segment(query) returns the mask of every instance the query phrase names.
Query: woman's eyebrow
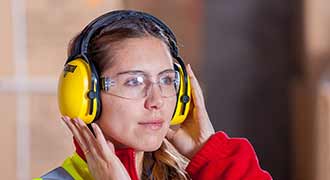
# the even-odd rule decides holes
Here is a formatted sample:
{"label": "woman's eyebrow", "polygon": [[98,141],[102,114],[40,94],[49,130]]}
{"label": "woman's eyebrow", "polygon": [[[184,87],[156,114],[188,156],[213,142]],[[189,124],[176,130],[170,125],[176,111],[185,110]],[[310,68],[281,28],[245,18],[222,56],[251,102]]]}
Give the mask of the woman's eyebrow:
{"label": "woman's eyebrow", "polygon": [[[144,72],[146,71],[136,70],[126,70],[128,71],[123,71],[116,74],[116,75],[127,74],[140,74],[149,75],[149,73]],[[173,69],[166,69],[158,73],[158,75],[165,73],[172,72],[176,71]]]}
{"label": "woman's eyebrow", "polygon": [[147,74],[143,71],[139,70],[130,70],[126,71],[123,71],[116,74],[116,75],[127,74]]}
{"label": "woman's eyebrow", "polygon": [[162,71],[159,73],[157,74],[160,75],[164,73],[173,72],[175,72],[175,70],[173,69],[169,69],[171,68],[167,69],[166,69]]}

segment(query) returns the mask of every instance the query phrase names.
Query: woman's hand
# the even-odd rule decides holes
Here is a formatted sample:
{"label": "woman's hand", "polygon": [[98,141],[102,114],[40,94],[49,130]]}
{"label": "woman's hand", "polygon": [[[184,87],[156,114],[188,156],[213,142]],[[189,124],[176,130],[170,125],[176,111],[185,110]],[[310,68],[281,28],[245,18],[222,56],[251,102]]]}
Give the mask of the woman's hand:
{"label": "woman's hand", "polygon": [[166,136],[169,141],[175,146],[180,153],[190,159],[195,155],[195,154],[215,131],[210,121],[205,105],[203,94],[198,82],[189,64],[187,69],[191,84],[192,92],[192,101],[190,107],[189,113],[187,117],[177,130],[169,129],[169,130]]}
{"label": "woman's hand", "polygon": [[113,144],[105,139],[103,134],[101,130],[97,124],[93,123],[92,122],[92,126],[96,136],[96,139],[95,137],[84,122],[81,120],[76,118],[71,120],[69,117],[62,117],[62,119],[70,129],[74,137],[79,144],[81,148],[85,155],[89,169],[89,170],[93,177],[97,180],[118,180],[116,179],[125,180],[129,180],[130,177],[124,166],[119,159],[115,154]]}

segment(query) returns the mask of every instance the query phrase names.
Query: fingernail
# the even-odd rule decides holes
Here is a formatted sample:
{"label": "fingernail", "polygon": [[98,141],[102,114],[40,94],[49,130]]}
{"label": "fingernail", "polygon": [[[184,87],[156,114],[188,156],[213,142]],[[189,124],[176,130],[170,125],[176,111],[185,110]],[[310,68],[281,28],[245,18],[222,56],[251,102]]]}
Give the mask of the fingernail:
{"label": "fingernail", "polygon": [[189,65],[189,69],[193,74],[193,71],[190,64]]}
{"label": "fingernail", "polygon": [[91,125],[94,130],[96,130],[96,126],[95,123],[92,123]]}
{"label": "fingernail", "polygon": [[68,122],[68,120],[66,116],[62,116],[61,119],[66,122]]}
{"label": "fingernail", "polygon": [[83,121],[79,118],[77,118],[78,123],[81,125],[85,125],[84,121]]}
{"label": "fingernail", "polygon": [[63,117],[61,117],[61,120],[66,122],[65,118]]}
{"label": "fingernail", "polygon": [[79,122],[77,118],[73,118],[73,122],[77,124],[79,124]]}
{"label": "fingernail", "polygon": [[194,73],[192,69],[190,64],[188,64],[188,68],[191,74],[191,76],[194,76]]}

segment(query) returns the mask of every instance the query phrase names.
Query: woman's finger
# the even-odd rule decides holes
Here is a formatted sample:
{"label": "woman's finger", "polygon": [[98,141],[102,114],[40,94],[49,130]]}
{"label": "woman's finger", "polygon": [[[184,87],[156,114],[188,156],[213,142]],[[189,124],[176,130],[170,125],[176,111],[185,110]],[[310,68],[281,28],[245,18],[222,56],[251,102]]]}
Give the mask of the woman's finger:
{"label": "woman's finger", "polygon": [[81,135],[77,127],[74,123],[74,120],[73,120],[66,116],[64,116],[60,118],[65,122],[65,123],[71,132],[75,139],[78,143],[83,151],[86,152],[87,150],[87,149],[86,145],[85,140]]}
{"label": "woman's finger", "polygon": [[[196,117],[192,119],[198,119],[198,122],[200,126],[201,130],[206,131],[214,131],[214,129],[209,119],[205,105],[204,99],[203,95],[202,90],[191,68],[190,64],[188,64],[188,73],[191,81],[192,89],[192,99],[194,107],[194,110],[196,110]],[[196,126],[196,125],[197,124],[193,125]]]}
{"label": "woman's finger", "polygon": [[115,148],[113,144],[113,143],[108,140],[107,139],[107,144],[110,149],[114,154],[115,152]]}
{"label": "woman's finger", "polygon": [[105,158],[103,157],[98,157],[103,155],[100,153],[100,149],[99,145],[96,141],[96,139],[92,132],[90,130],[84,122],[80,119],[79,118],[75,118],[76,123],[78,127],[79,128],[82,135],[86,140],[87,150],[87,152],[90,152],[90,154],[89,153],[85,153],[86,159],[88,155],[91,155],[96,158],[98,159],[101,158]]}
{"label": "woman's finger", "polygon": [[170,128],[169,128],[166,135],[167,139],[172,140],[176,132]]}
{"label": "woman's finger", "polygon": [[[106,157],[108,160],[114,153],[114,149],[113,144],[109,141],[106,140],[101,130],[97,124],[93,123],[92,122],[92,127],[96,136],[96,139],[101,148],[101,152],[105,158]],[[109,144],[110,142],[110,146],[109,148]]]}
{"label": "woman's finger", "polygon": [[192,94],[195,107],[199,108],[200,107],[204,107],[204,99],[202,91],[197,79],[194,74],[191,68],[190,64],[189,63],[187,69],[191,84],[192,88]]}

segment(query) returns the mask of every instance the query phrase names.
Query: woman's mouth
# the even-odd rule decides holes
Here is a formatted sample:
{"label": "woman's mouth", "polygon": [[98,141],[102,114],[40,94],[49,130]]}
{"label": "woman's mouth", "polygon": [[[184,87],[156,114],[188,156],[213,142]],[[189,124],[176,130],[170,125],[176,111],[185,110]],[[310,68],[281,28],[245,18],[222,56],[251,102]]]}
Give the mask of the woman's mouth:
{"label": "woman's mouth", "polygon": [[164,123],[164,121],[162,120],[149,120],[151,121],[147,121],[139,122],[138,124],[148,129],[153,130],[158,130],[162,128]]}

